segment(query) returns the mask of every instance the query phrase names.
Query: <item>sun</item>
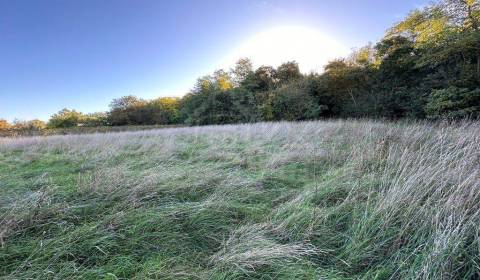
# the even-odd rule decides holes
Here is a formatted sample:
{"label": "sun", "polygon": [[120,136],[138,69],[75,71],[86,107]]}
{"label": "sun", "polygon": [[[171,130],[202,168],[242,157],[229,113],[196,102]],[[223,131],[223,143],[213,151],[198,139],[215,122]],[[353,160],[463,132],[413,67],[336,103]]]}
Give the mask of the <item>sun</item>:
{"label": "sun", "polygon": [[290,61],[294,61],[298,62],[302,72],[307,73],[312,71],[319,72],[323,71],[323,66],[327,64],[330,60],[348,55],[349,49],[318,30],[313,28],[302,26],[280,26],[263,31],[253,36],[247,40],[231,53],[227,57],[224,61],[224,65],[232,65],[238,58],[247,57],[251,59],[255,66],[266,65],[277,66],[284,62]]}

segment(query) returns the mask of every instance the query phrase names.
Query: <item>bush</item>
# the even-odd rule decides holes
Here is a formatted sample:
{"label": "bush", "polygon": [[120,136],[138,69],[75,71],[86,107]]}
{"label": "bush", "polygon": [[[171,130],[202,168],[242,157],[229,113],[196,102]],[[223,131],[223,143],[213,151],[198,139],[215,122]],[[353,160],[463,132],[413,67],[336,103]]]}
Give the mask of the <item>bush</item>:
{"label": "bush", "polygon": [[114,99],[110,105],[111,110],[108,114],[109,123],[113,125],[143,125],[166,124],[174,124],[179,122],[179,99],[174,97],[163,97],[149,101],[138,98],[134,96],[125,96],[118,99]]}
{"label": "bush", "polygon": [[150,101],[146,104],[147,122],[146,124],[173,124],[178,123],[179,119],[179,98],[171,97],[163,97]]}
{"label": "bush", "polygon": [[78,112],[74,110],[70,110],[65,108],[57,113],[51,116],[51,117],[48,123],[48,127],[53,128],[61,128],[74,127],[79,125],[84,119],[84,115],[80,112]]}
{"label": "bush", "polygon": [[2,119],[0,119],[0,130],[2,130],[9,129],[11,126],[6,120]]}
{"label": "bush", "polygon": [[465,88],[459,88],[452,86],[448,88],[439,90],[433,90],[429,100],[426,106],[427,116],[430,118],[460,118],[469,117],[476,118],[480,116],[480,89],[478,88],[472,90]]}
{"label": "bush", "polygon": [[309,94],[307,89],[304,86],[297,83],[293,83],[273,91],[270,96],[270,103],[272,115],[274,120],[283,120],[294,121],[312,119],[318,117],[324,108],[324,106],[318,104],[317,100]]}
{"label": "bush", "polygon": [[213,91],[208,91],[196,93],[192,93],[184,97],[181,103],[181,113],[186,123],[190,125],[226,124],[236,122],[238,116],[233,109],[233,102],[231,96],[230,91],[212,90]]}
{"label": "bush", "polygon": [[27,121],[22,121],[16,120],[14,123],[13,128],[15,129],[24,130],[37,131],[42,130],[46,128],[46,124],[43,121],[36,119],[33,120]]}
{"label": "bush", "polygon": [[108,118],[108,114],[104,112],[99,112],[95,113],[87,114],[83,117],[82,123],[80,123],[84,126],[91,127],[105,126],[109,125]]}

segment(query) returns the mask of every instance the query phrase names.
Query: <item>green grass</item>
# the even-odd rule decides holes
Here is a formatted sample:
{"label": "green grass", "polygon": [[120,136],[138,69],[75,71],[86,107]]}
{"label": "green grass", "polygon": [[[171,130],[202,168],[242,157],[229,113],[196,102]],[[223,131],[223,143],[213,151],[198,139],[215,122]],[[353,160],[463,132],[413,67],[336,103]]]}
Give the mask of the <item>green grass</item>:
{"label": "green grass", "polygon": [[279,123],[191,128],[172,128],[157,130],[100,134],[0,139],[0,277],[6,279],[410,279],[476,279],[480,277],[480,141],[480,126],[477,122],[452,125],[420,123],[388,123],[369,121],[333,121],[329,122]]}

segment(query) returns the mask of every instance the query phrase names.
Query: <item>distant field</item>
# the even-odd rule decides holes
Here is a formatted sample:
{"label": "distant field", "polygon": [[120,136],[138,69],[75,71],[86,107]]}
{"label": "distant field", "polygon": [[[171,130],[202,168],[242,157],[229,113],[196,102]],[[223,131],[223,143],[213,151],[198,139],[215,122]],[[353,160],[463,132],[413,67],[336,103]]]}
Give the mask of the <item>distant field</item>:
{"label": "distant field", "polygon": [[34,136],[62,135],[79,134],[102,133],[115,132],[133,131],[148,130],[164,128],[181,127],[181,125],[130,125],[128,126],[110,126],[88,127],[82,127],[60,128],[53,128],[37,130],[17,129],[0,129],[0,137],[11,137]]}
{"label": "distant field", "polygon": [[480,279],[480,123],[474,122],[453,125],[418,123],[389,123],[369,121],[324,121],[296,123],[262,123],[258,124],[173,128],[143,131],[99,134],[12,138],[0,138],[0,278],[7,279],[389,279]]}

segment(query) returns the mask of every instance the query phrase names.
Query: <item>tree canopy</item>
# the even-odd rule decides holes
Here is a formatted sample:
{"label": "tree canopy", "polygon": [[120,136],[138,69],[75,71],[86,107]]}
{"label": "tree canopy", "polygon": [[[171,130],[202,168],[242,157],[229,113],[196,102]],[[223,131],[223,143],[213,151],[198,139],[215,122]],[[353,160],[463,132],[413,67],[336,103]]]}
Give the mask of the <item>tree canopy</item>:
{"label": "tree canopy", "polygon": [[[110,105],[110,111],[105,113],[83,114],[74,110],[64,109],[51,117],[48,126],[53,127],[116,125],[184,124],[193,125],[218,124],[278,120],[304,120],[320,118],[362,117],[396,119],[401,118],[478,118],[480,109],[480,0],[442,0],[412,12],[388,29],[383,38],[375,44],[370,43],[361,48],[354,50],[350,56],[333,60],[326,65],[323,73],[302,74],[296,61],[288,61],[276,67],[264,65],[254,69],[251,60],[242,57],[231,70],[220,69],[211,74],[199,78],[193,89],[182,98],[164,97],[152,100],[144,100],[132,95],[114,99]],[[0,121],[0,128],[11,127],[6,121]]]}

